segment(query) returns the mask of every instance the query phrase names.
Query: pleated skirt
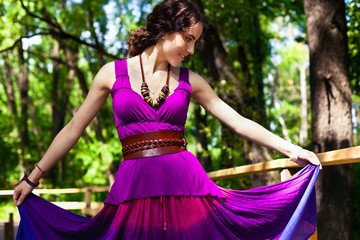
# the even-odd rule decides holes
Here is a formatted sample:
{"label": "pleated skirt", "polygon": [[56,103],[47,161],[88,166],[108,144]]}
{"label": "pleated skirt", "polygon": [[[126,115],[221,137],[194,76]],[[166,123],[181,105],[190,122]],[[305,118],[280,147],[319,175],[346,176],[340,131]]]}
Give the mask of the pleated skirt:
{"label": "pleated skirt", "polygon": [[309,165],[288,180],[277,184],[243,191],[231,190],[220,188],[224,197],[220,198],[209,195],[203,196],[159,196],[133,199],[117,205],[105,204],[101,211],[93,218],[87,218],[62,209],[39,197],[31,194],[19,208],[21,220],[16,239],[61,240],[103,239],[146,240],[178,240],[233,239],[254,240],[277,239],[287,239],[296,240],[308,239],[314,232],[316,228],[316,207],[314,185],[320,168]]}

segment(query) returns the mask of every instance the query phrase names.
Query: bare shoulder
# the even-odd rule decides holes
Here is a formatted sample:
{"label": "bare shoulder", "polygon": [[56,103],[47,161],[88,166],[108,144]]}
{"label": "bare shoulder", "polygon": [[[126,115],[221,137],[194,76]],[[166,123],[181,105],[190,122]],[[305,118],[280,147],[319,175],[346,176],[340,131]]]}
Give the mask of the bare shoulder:
{"label": "bare shoulder", "polygon": [[110,62],[101,67],[101,68],[98,72],[95,77],[92,85],[96,85],[98,87],[104,89],[108,89],[106,90],[111,91],[113,85],[116,79],[115,76],[115,66],[114,62]]}
{"label": "bare shoulder", "polygon": [[192,92],[196,92],[200,90],[209,86],[208,82],[201,76],[198,74],[190,70],[189,71],[189,79],[190,83],[192,86]]}
{"label": "bare shoulder", "polygon": [[189,77],[190,81],[191,81],[197,78],[203,78],[198,74],[189,69]]}

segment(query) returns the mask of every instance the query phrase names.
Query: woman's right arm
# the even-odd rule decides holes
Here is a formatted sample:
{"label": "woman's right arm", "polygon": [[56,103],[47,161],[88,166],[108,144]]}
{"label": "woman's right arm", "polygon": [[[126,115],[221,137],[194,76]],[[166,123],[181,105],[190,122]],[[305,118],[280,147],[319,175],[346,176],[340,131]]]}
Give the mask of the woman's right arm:
{"label": "woman's right arm", "polygon": [[200,76],[190,71],[190,79],[192,87],[192,97],[203,106],[205,110],[211,114],[220,121],[225,124],[238,135],[258,144],[274,150],[288,156],[301,166],[305,166],[309,163],[321,166],[320,161],[314,153],[295,145],[274,134],[259,124],[242,116],[217,96],[207,82]]}
{"label": "woman's right arm", "polygon": [[[86,128],[100,110],[106,101],[115,80],[114,64],[113,62],[105,65],[101,68],[95,77],[91,85],[88,95],[79,109],[68,124],[58,133],[52,142],[38,165],[43,172],[47,172],[72,149]],[[30,194],[33,189],[26,181],[22,181],[14,190],[13,200],[16,205],[20,205],[24,200],[28,194]],[[37,183],[43,174],[38,168],[35,168],[27,178],[32,182]]]}

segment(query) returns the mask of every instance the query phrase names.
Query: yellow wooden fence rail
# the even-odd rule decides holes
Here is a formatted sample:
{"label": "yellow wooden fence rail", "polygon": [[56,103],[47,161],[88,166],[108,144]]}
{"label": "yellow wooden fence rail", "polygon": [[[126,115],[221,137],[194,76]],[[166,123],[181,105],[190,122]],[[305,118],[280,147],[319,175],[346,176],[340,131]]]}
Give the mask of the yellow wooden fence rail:
{"label": "yellow wooden fence rail", "polygon": [[[213,180],[223,179],[235,177],[243,175],[250,175],[255,174],[272,171],[287,169],[300,168],[300,166],[290,161],[287,157],[286,159],[280,159],[267,162],[254,164],[235,167],[214,171],[208,173],[209,178]],[[317,154],[317,155],[323,166],[324,166],[355,163],[360,162],[360,146],[355,147],[347,148]]]}
{"label": "yellow wooden fence rail", "polygon": [[[280,159],[267,162],[241,166],[209,172],[208,175],[210,179],[214,180],[230,178],[245,175],[249,175],[278,170],[282,172],[282,180],[283,180],[292,174],[287,173],[288,170],[300,168],[298,165],[286,159]],[[61,194],[80,193],[84,193],[84,202],[52,202],[55,204],[67,210],[81,209],[83,214],[90,216],[94,216],[102,207],[104,203],[96,202],[92,202],[92,192],[109,192],[110,187],[105,186],[103,187],[70,188],[66,189],[34,189],[33,193],[37,195],[46,194]],[[357,163],[360,162],[360,146],[348,148],[317,154],[323,166]],[[0,196],[8,196],[13,194],[13,190],[0,190]],[[317,239],[317,235],[316,233],[309,239]],[[9,221],[12,222],[12,215]],[[7,234],[5,230],[5,235]]]}

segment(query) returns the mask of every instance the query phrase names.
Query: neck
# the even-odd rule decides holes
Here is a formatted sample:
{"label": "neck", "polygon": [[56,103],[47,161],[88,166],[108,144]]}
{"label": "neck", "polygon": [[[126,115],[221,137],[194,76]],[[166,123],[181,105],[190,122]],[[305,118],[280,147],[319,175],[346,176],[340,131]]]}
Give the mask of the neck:
{"label": "neck", "polygon": [[168,68],[169,62],[165,59],[163,58],[160,49],[155,45],[154,45],[144,50],[146,51],[144,51],[142,54],[142,58],[144,63],[144,65],[146,65],[148,69],[152,70],[152,73],[154,73],[158,71],[167,71],[167,66]]}

